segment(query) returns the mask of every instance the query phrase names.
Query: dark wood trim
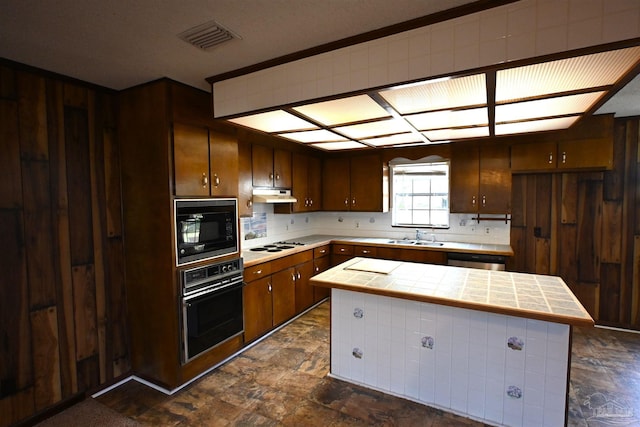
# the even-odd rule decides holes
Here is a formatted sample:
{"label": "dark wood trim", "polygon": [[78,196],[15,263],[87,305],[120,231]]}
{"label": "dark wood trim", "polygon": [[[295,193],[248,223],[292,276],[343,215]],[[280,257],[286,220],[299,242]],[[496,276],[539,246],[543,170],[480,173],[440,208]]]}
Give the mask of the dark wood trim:
{"label": "dark wood trim", "polygon": [[252,65],[206,78],[207,82],[211,84],[225,80],[304,58],[388,36],[445,21],[512,3],[518,0],[477,0],[475,2],[396,24],[391,25],[354,36],[331,42],[275,58]]}

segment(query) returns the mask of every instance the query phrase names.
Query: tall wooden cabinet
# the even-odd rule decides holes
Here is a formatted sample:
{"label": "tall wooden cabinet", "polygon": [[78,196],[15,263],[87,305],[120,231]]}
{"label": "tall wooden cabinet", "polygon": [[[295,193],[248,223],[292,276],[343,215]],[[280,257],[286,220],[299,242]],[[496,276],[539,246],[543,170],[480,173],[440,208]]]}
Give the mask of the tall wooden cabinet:
{"label": "tall wooden cabinet", "polygon": [[387,212],[389,207],[388,200],[388,167],[383,163],[381,153],[364,154],[358,154],[347,157],[338,157],[326,158],[323,163],[323,188],[322,201],[323,210],[330,211]]}
{"label": "tall wooden cabinet", "polygon": [[506,214],[511,212],[511,173],[509,161],[509,147],[505,145],[483,145],[483,146],[464,144],[458,146],[454,144],[452,151],[452,156],[450,174],[450,212],[455,213],[469,213]]}
{"label": "tall wooden cabinet", "polygon": [[293,213],[317,211],[322,210],[322,160],[318,157],[300,153],[292,153],[292,194],[297,200],[297,202],[288,204],[279,204],[274,206],[274,213]]}
{"label": "tall wooden cabinet", "polygon": [[[125,264],[128,308],[130,319],[132,366],[135,374],[167,388],[172,389],[197,375],[241,347],[241,338],[231,340],[184,365],[180,365],[180,285],[174,250],[173,201],[175,196],[208,196],[216,194],[210,178],[217,173],[215,168],[218,152],[210,135],[225,134],[226,127],[213,122],[210,111],[210,94],[164,79],[120,92],[120,105],[119,132],[121,155],[124,227],[126,239]],[[233,141],[235,131],[228,127],[229,141]],[[237,173],[230,164],[229,175]],[[238,194],[232,188],[224,192]],[[203,186],[203,173],[207,181]]]}

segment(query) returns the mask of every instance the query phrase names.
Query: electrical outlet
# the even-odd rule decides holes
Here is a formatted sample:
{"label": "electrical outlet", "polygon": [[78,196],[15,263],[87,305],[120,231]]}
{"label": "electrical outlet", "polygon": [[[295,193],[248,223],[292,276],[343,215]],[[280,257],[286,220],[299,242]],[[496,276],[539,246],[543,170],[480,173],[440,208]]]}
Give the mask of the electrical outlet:
{"label": "electrical outlet", "polygon": [[485,234],[490,234],[490,229],[491,228],[487,227],[485,229]]}
{"label": "electrical outlet", "polygon": [[475,232],[475,226],[471,226],[471,232]]}
{"label": "electrical outlet", "polygon": [[359,222],[357,222],[355,224],[357,229],[358,227],[359,229]]}

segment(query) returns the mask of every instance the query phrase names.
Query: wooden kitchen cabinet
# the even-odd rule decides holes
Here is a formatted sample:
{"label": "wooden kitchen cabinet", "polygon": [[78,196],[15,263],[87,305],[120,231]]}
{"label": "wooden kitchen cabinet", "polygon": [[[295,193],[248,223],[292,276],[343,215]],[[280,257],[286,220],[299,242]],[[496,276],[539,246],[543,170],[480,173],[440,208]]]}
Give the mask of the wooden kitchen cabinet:
{"label": "wooden kitchen cabinet", "polygon": [[274,206],[274,213],[291,213],[308,212],[321,210],[322,203],[322,171],[321,160],[316,157],[299,153],[292,153],[292,194],[298,201],[294,203],[278,204]]}
{"label": "wooden kitchen cabinet", "polygon": [[378,248],[373,246],[366,246],[356,245],[354,248],[354,256],[359,257],[376,257]]}
{"label": "wooden kitchen cabinet", "polygon": [[296,313],[296,305],[295,301],[296,289],[296,270],[292,267],[272,274],[272,293],[273,315],[273,327],[277,326],[294,317]]}
{"label": "wooden kitchen cabinet", "polygon": [[238,162],[238,212],[240,217],[253,217],[253,193],[251,144],[240,140],[238,142],[238,153],[239,157]]}
{"label": "wooden kitchen cabinet", "polygon": [[238,189],[238,147],[235,136],[214,131],[202,126],[185,125],[180,123],[174,123],[173,128],[174,168],[175,192],[176,196],[198,196],[202,197],[217,196],[237,197]]}
{"label": "wooden kitchen cabinet", "polygon": [[388,200],[388,169],[385,165],[380,154],[368,154],[366,155],[355,155],[351,157],[344,157],[328,158],[324,160],[322,173],[323,181],[323,189],[322,206],[325,211],[387,212],[389,207]]}
{"label": "wooden kitchen cabinet", "polygon": [[292,159],[290,151],[270,147],[258,144],[252,144],[252,163],[253,187],[284,188],[291,188],[292,182]]}
{"label": "wooden kitchen cabinet", "polygon": [[331,263],[333,266],[337,265],[354,257],[354,245],[346,244],[332,244],[331,247]]}
{"label": "wooden kitchen cabinet", "polygon": [[[313,265],[314,269],[313,274],[318,274],[330,268],[331,266],[330,245],[325,245],[314,249],[314,254]],[[313,286],[313,294],[314,302],[318,302],[330,296],[330,288],[320,287]]]}
{"label": "wooden kitchen cabinet", "polygon": [[273,325],[273,309],[271,289],[271,276],[261,278],[247,283],[243,290],[244,329],[244,341],[249,342],[261,336],[270,330]]}
{"label": "wooden kitchen cabinet", "polygon": [[450,212],[456,213],[508,214],[511,210],[511,174],[509,158],[509,147],[505,145],[481,146],[460,145],[452,147],[452,154],[450,176]]}
{"label": "wooden kitchen cabinet", "polygon": [[295,304],[296,312],[299,313],[310,307],[314,302],[314,287],[309,282],[310,278],[314,275],[314,264],[313,260],[310,260],[294,267],[295,281]]}
{"label": "wooden kitchen cabinet", "polygon": [[514,173],[523,172],[546,172],[581,169],[588,169],[609,170],[613,168],[613,138],[599,138],[556,142],[548,141],[520,144],[514,144],[511,148],[511,168]]}

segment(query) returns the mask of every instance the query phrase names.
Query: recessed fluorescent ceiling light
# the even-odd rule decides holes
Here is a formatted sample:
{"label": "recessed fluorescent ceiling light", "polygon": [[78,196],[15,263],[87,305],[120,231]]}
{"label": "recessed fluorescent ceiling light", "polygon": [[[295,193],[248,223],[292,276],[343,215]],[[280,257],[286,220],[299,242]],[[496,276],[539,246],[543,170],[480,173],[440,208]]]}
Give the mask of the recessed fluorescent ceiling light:
{"label": "recessed fluorescent ceiling light", "polygon": [[435,129],[480,125],[488,125],[488,112],[486,107],[480,108],[461,110],[451,110],[431,112],[405,116],[406,120],[410,122],[417,129],[421,131]]}
{"label": "recessed fluorescent ceiling light", "polygon": [[411,131],[411,127],[403,120],[394,118],[385,120],[378,121],[354,125],[339,127],[335,128],[335,130],[354,139],[360,139],[393,134],[398,133],[402,133]]}
{"label": "recessed fluorescent ceiling light", "polygon": [[489,136],[489,129],[486,125],[482,127],[478,127],[455,129],[445,129],[422,132],[429,140],[433,141],[450,140],[483,137]]}
{"label": "recessed fluorescent ceiling light", "polygon": [[585,89],[615,84],[637,61],[640,54],[640,47],[629,48],[610,51],[513,68],[497,71],[496,76],[496,102],[501,102]]}
{"label": "recessed fluorescent ceiling light", "polygon": [[256,114],[249,116],[241,117],[228,120],[234,123],[260,130],[264,132],[283,132],[297,130],[307,130],[318,129],[318,127],[309,122],[295,116],[287,112],[280,110]]}
{"label": "recessed fluorescent ceiling light", "polygon": [[428,111],[457,108],[466,106],[483,105],[487,103],[485,73],[469,76],[447,79],[438,79],[418,84],[412,84],[386,90],[380,91],[380,95],[401,114],[407,114]]}
{"label": "recessed fluorescent ceiling light", "polygon": [[424,143],[423,137],[421,137],[413,133],[402,133],[393,135],[374,138],[364,139],[361,141],[369,145],[378,146],[395,145],[420,142]]}
{"label": "recessed fluorescent ceiling light", "polygon": [[312,144],[312,146],[318,148],[329,151],[338,150],[355,149],[360,148],[364,148],[367,146],[355,141],[345,141],[343,142],[332,142]]}
{"label": "recessed fluorescent ceiling light", "polygon": [[527,120],[536,118],[540,118],[582,113],[589,109],[605,92],[601,91],[577,95],[565,96],[513,103],[496,106],[496,123]]}
{"label": "recessed fluorescent ceiling light", "polygon": [[390,115],[387,111],[371,98],[367,95],[359,95],[351,97],[333,100],[295,107],[293,109],[314,120],[326,126],[330,126],[380,118],[389,117]]}
{"label": "recessed fluorescent ceiling light", "polygon": [[335,133],[328,130],[321,129],[319,130],[305,131],[299,132],[283,133],[279,134],[279,136],[293,140],[303,143],[319,142],[340,141],[346,141],[347,139]]}
{"label": "recessed fluorescent ceiling light", "polygon": [[555,118],[551,119],[535,120],[523,122],[500,124],[496,124],[495,129],[495,135],[508,135],[512,134],[536,132],[556,130],[564,129],[570,127],[574,122],[578,120],[580,116],[573,116],[571,117]]}

